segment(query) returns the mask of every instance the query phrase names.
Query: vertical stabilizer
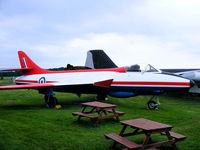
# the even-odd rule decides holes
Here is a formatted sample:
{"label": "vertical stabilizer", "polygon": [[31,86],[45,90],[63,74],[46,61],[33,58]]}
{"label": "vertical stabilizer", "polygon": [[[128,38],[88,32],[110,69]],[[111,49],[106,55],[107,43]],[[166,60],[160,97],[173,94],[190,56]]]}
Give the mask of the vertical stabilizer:
{"label": "vertical stabilizer", "polygon": [[24,74],[30,74],[28,75],[32,74],[36,74],[47,73],[48,71],[44,69],[43,69],[36,64],[22,51],[18,51],[18,55],[21,67],[21,70],[22,68]]}
{"label": "vertical stabilizer", "polygon": [[98,69],[113,68],[117,68],[117,66],[107,55],[103,50],[90,50],[89,52],[88,50],[86,61],[85,66],[93,69]]}

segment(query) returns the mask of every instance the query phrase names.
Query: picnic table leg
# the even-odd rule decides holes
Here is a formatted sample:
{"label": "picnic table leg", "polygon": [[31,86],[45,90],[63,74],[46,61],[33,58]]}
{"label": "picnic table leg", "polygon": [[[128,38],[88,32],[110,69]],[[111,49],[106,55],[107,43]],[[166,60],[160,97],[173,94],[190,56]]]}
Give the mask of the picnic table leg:
{"label": "picnic table leg", "polygon": [[98,109],[97,108],[98,117],[96,123],[97,125],[102,119],[102,112],[103,114],[102,110]]}
{"label": "picnic table leg", "polygon": [[[173,139],[170,134],[169,131],[167,132],[165,132],[167,137],[168,137],[169,140],[172,140]],[[175,142],[171,144],[174,150],[178,150],[177,149]]]}
{"label": "picnic table leg", "polygon": [[[81,112],[84,113],[85,110],[87,106],[83,106],[83,108]],[[77,121],[80,121],[81,117],[79,114]]]}
{"label": "picnic table leg", "polygon": [[96,108],[95,106],[94,109],[93,107],[89,113],[93,113]]}
{"label": "picnic table leg", "polygon": [[83,114],[87,106],[82,106],[83,108],[81,112],[83,112]]}
{"label": "picnic table leg", "polygon": [[108,115],[106,111],[107,110],[103,110],[104,115],[107,116]]}
{"label": "picnic table leg", "polygon": [[145,145],[149,143],[150,140],[151,142],[151,137],[150,136],[152,135],[145,133],[145,138],[143,142],[143,145]]}
{"label": "picnic table leg", "polygon": [[120,136],[124,136],[123,135],[127,127],[127,125],[124,125],[122,129],[119,134]]}
{"label": "picnic table leg", "polygon": [[119,116],[116,112],[114,108],[112,110],[114,115],[116,116],[116,120],[119,121]]}
{"label": "picnic table leg", "polygon": [[77,121],[80,121],[81,116],[79,114]]}
{"label": "picnic table leg", "polygon": [[118,143],[114,141],[112,147],[111,146],[112,150],[115,150],[117,144]]}

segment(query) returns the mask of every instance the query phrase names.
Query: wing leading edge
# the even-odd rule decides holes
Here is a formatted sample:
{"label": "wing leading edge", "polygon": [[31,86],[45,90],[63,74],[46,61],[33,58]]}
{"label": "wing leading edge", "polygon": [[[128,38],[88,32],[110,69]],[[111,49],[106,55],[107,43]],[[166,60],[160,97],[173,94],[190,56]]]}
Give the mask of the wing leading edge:
{"label": "wing leading edge", "polygon": [[48,87],[52,87],[56,85],[50,84],[26,84],[24,85],[14,85],[4,86],[0,86],[0,90],[13,89],[22,89],[37,88]]}
{"label": "wing leading edge", "polygon": [[[14,85],[4,86],[0,86],[0,90],[13,89],[23,89],[38,88],[50,87],[54,87],[58,86],[56,87],[63,86],[67,86],[69,85],[64,85],[58,84],[60,85],[50,84],[24,84],[22,85]],[[97,86],[105,88],[106,86],[106,88],[110,87],[111,83],[112,83],[113,79],[111,79],[107,80],[99,81],[92,84],[95,86]],[[78,84],[74,85],[75,86],[80,86],[81,84],[76,85]]]}

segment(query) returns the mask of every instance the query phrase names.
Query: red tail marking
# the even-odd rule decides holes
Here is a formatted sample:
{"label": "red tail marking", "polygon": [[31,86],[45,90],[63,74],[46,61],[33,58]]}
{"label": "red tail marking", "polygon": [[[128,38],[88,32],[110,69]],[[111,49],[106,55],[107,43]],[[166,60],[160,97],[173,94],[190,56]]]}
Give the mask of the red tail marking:
{"label": "red tail marking", "polygon": [[30,68],[30,70],[25,70],[22,72],[26,75],[36,74],[49,73],[49,71],[48,71],[44,69],[43,69],[36,64],[22,51],[18,51],[18,53],[20,64],[22,69]]}

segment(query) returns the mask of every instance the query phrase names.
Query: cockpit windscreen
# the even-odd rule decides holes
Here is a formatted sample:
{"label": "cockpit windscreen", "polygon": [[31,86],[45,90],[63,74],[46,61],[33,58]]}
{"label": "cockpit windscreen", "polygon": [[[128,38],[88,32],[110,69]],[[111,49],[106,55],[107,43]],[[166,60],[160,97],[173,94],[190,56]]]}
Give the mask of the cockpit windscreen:
{"label": "cockpit windscreen", "polygon": [[133,65],[129,67],[126,67],[126,71],[129,72],[158,72],[160,71],[156,69],[151,65],[149,64],[145,66],[147,67],[143,67],[141,70],[141,66],[137,64]]}

